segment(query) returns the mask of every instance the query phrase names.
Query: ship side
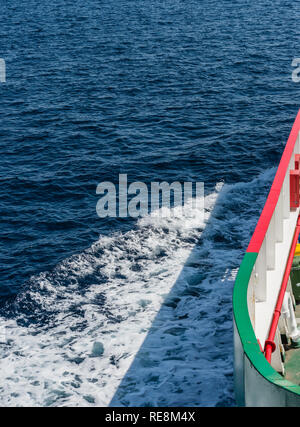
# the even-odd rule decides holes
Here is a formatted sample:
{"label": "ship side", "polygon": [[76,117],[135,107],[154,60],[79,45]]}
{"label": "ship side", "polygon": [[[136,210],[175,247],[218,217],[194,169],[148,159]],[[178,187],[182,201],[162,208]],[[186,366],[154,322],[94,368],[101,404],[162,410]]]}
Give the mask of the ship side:
{"label": "ship side", "polygon": [[266,202],[240,267],[235,283],[233,296],[234,336],[234,368],[236,401],[238,406],[300,406],[300,343],[300,337],[297,322],[300,304],[295,297],[295,288],[292,283],[291,276],[300,229],[299,211],[300,151],[300,110],[299,110],[284,151]]}

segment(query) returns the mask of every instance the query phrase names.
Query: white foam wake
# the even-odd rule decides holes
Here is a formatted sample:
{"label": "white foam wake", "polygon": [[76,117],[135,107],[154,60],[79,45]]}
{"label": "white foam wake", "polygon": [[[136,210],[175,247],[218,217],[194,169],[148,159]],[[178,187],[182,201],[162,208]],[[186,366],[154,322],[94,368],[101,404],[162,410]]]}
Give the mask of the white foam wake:
{"label": "white foam wake", "polygon": [[[30,285],[17,299],[12,309],[14,315],[13,320],[3,317],[0,322],[6,333],[5,343],[0,344],[0,405],[5,406],[101,406],[114,405],[137,406],[213,406],[219,404],[233,404],[232,377],[232,339],[231,292],[237,266],[250,232],[249,223],[255,222],[257,207],[250,209],[259,189],[271,180],[272,171],[251,183],[223,187],[219,185],[213,193],[205,197],[205,222],[197,222],[198,215],[188,219],[174,215],[160,220],[155,213],[140,220],[136,229],[123,234],[102,237],[87,250],[64,261],[53,270],[32,278]],[[243,217],[237,205],[237,198],[242,199],[246,213]]]}

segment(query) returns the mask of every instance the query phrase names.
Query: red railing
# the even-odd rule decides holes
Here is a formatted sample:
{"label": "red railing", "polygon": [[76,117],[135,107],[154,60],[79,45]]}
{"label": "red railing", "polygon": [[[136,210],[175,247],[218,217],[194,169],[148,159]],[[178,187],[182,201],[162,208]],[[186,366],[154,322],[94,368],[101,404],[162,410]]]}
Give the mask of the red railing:
{"label": "red railing", "polygon": [[276,347],[274,340],[276,331],[281,313],[282,304],[283,302],[292,265],[296,247],[300,231],[300,217],[299,215],[297,222],[296,228],[294,234],[291,247],[286,266],[281,286],[274,312],[271,325],[269,332],[268,338],[265,342],[265,356],[269,363],[271,362],[271,354],[275,351]]}
{"label": "red railing", "polygon": [[289,165],[290,160],[293,152],[300,128],[300,110],[299,110],[291,131],[287,142],[279,165],[270,191],[266,202],[248,247],[246,252],[258,253],[265,238],[266,233],[278,201],[283,184]]}

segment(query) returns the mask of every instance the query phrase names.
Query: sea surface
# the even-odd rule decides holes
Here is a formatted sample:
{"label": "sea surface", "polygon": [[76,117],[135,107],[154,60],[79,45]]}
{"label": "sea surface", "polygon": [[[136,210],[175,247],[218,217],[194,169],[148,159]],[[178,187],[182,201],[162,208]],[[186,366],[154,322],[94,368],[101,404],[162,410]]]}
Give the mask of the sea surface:
{"label": "sea surface", "polygon": [[[112,0],[28,0],[24,2],[12,0],[0,3],[0,57],[6,60],[7,83],[0,83],[0,198],[1,223],[0,256],[0,406],[234,406],[233,378],[232,291],[236,273],[263,205],[300,103],[300,85],[292,81],[292,59],[299,57],[299,1],[265,0]],[[104,180],[118,183],[119,173],[128,175],[128,181],[205,182],[205,218],[172,216],[163,221],[155,211],[141,218],[98,218],[96,185]]]}

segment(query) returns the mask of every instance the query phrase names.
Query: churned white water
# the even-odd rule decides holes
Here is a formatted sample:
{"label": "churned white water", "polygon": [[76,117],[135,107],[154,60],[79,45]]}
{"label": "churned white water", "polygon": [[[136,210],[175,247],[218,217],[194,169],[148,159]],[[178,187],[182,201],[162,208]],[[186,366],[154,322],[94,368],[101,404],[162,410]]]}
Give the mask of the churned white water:
{"label": "churned white water", "polygon": [[234,279],[274,173],[272,169],[251,182],[232,185],[218,184],[213,192],[205,197],[205,221],[199,221],[200,215],[194,212],[190,218],[174,215],[162,219],[155,213],[139,220],[135,229],[108,237],[101,236],[89,249],[62,262],[54,270],[34,276],[27,287],[7,309],[7,315],[0,318],[0,406],[199,406],[234,405],[233,382],[232,313],[231,304]]}

